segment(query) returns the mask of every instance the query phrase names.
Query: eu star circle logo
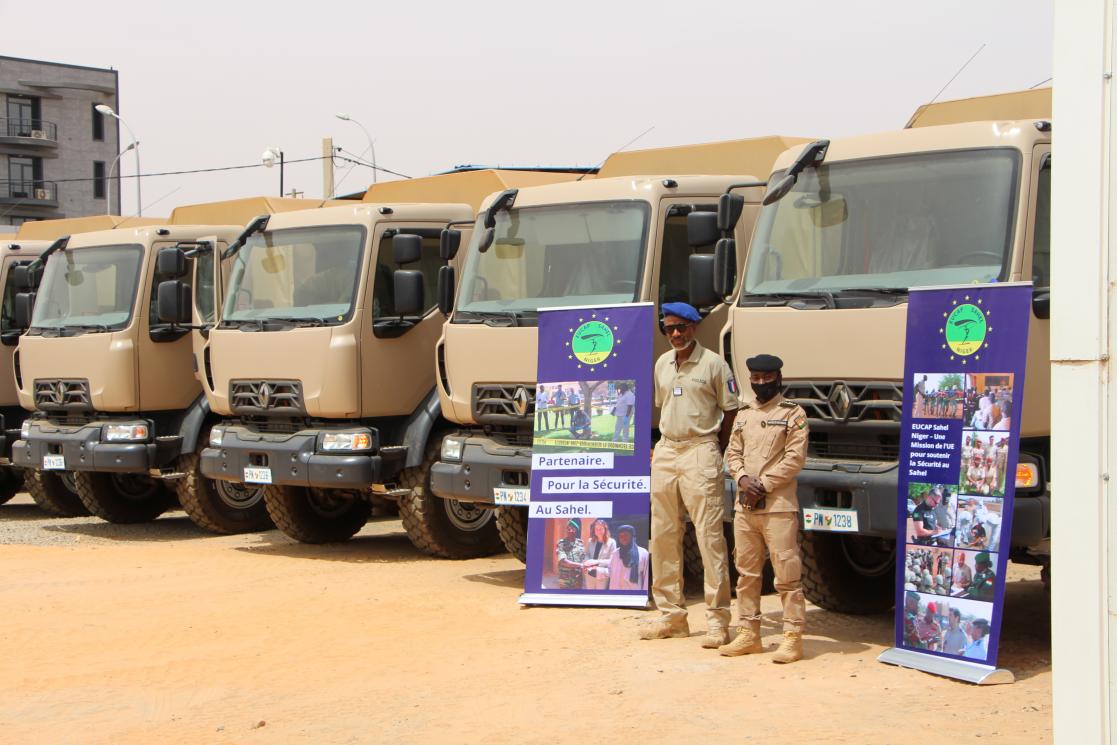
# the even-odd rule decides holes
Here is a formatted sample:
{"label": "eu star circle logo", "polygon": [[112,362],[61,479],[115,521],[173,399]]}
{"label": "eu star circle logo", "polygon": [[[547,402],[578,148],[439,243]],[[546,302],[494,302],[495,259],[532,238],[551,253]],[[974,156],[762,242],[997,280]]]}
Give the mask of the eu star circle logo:
{"label": "eu star circle logo", "polygon": [[614,337],[612,329],[604,322],[593,320],[581,324],[575,329],[571,338],[570,346],[573,354],[580,362],[590,365],[598,364],[609,357],[614,345]]}
{"label": "eu star circle logo", "polygon": [[978,351],[984,343],[987,333],[987,321],[985,313],[977,305],[966,303],[957,306],[949,314],[946,320],[944,332],[945,340],[951,351],[960,356],[968,356]]}

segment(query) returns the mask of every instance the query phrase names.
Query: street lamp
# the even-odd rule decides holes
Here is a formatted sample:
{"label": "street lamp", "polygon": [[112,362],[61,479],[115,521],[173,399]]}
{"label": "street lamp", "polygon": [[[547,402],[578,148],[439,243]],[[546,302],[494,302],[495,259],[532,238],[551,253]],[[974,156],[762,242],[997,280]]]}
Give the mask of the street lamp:
{"label": "street lamp", "polygon": [[261,156],[262,163],[265,167],[270,168],[274,166],[278,160],[280,168],[280,196],[284,196],[284,153],[278,146],[272,146],[265,149]]}
{"label": "street lamp", "polygon": [[142,216],[141,179],[141,171],[138,147],[139,143],[133,132],[123,119],[109,106],[104,104],[98,104],[94,108],[103,115],[113,117],[123,125],[133,140],[131,148],[135,153],[137,177],[136,185],[137,191],[137,215]]}
{"label": "street lamp", "polygon": [[[111,215],[111,184],[114,171],[120,158],[127,152],[136,148],[138,143],[133,141],[116,156],[112,162],[108,174],[108,180],[109,191],[106,196],[107,208],[107,215]],[[121,208],[120,203],[118,205],[118,212]]]}
{"label": "street lamp", "polygon": [[334,115],[340,120],[351,122],[358,125],[362,129],[366,136],[371,154],[372,165],[374,170],[373,177],[374,185],[377,181],[378,170],[376,164],[376,157],[373,139],[366,128],[362,124],[345,113],[338,113]]}

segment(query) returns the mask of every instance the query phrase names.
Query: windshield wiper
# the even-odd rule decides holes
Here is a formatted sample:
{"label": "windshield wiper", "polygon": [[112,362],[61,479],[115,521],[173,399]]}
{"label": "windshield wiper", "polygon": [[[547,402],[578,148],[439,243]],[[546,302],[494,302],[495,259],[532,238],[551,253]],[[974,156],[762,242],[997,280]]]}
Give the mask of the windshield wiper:
{"label": "windshield wiper", "polygon": [[477,311],[461,310],[456,315],[466,322],[479,323],[494,327],[505,327],[509,326],[516,327],[522,325],[520,321],[524,316],[524,311],[509,310],[505,311]]}
{"label": "windshield wiper", "polygon": [[110,329],[108,325],[102,324],[68,324],[62,327],[62,330],[74,330],[97,333],[108,332]]}
{"label": "windshield wiper", "polygon": [[859,292],[889,295],[904,295],[908,294],[910,288],[902,287],[851,287],[836,291],[837,293],[855,292]]}
{"label": "windshield wiper", "polygon": [[267,320],[279,323],[287,322],[297,326],[314,327],[326,326],[331,319],[321,317],[311,317],[279,317]]}
{"label": "windshield wiper", "polygon": [[818,291],[800,291],[784,292],[762,293],[747,293],[749,297],[767,298],[765,297],[777,298],[784,301],[784,304],[793,299],[819,299],[823,301],[824,307],[831,309],[836,307],[833,292],[825,290]]}

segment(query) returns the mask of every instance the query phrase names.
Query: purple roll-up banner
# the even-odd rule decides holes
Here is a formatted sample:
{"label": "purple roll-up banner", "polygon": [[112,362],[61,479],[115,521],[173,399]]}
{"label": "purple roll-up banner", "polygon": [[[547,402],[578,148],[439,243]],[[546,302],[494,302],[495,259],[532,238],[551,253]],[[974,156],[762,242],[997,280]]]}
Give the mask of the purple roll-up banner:
{"label": "purple roll-up banner", "polygon": [[525,585],[520,604],[646,607],[649,587],[650,475],[654,307],[651,303],[540,310],[538,329],[538,360]]}
{"label": "purple roll-up banner", "polygon": [[908,305],[898,487],[895,646],[878,657],[882,661],[977,683],[1013,682],[1012,673],[996,668],[1004,604],[1005,573],[1009,554],[1032,293],[1030,282],[911,290]]}

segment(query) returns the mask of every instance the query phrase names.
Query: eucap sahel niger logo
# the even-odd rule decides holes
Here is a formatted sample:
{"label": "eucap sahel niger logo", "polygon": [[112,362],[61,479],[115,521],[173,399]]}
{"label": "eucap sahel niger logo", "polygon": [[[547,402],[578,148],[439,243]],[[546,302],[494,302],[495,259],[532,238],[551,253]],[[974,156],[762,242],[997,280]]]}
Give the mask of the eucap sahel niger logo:
{"label": "eucap sahel niger logo", "polygon": [[619,328],[610,325],[608,316],[604,316],[599,319],[597,313],[591,313],[588,321],[585,317],[578,318],[579,326],[569,329],[570,339],[566,344],[570,352],[567,359],[575,359],[579,362],[578,367],[589,366],[591,372],[595,370],[597,365],[608,368],[608,360],[617,357],[615,349],[622,342],[613,335]]}
{"label": "eucap sahel niger logo", "polygon": [[951,352],[950,359],[954,360],[959,356],[963,365],[967,364],[970,355],[975,361],[980,359],[980,351],[988,347],[988,335],[994,330],[989,324],[990,311],[984,307],[982,298],[977,298],[975,302],[969,302],[972,298],[967,295],[962,303],[955,300],[952,309],[943,313],[944,321],[940,331],[944,338],[943,349]]}

